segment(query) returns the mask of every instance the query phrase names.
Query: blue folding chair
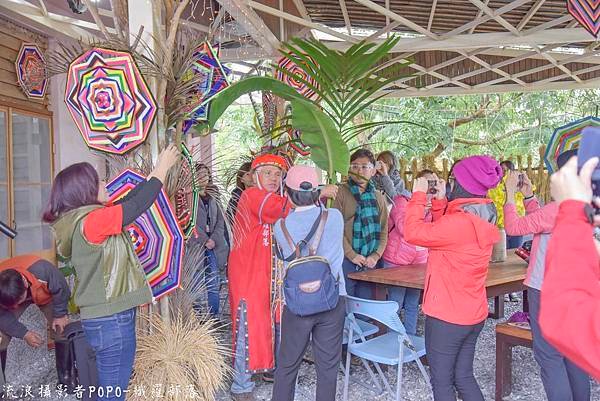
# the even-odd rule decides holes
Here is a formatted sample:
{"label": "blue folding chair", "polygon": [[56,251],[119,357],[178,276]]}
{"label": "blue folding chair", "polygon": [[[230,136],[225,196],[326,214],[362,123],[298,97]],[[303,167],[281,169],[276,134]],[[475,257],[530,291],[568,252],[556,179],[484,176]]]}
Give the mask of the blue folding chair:
{"label": "blue folding chair", "polygon": [[396,401],[400,401],[402,386],[402,368],[404,363],[415,361],[429,388],[431,389],[429,377],[420,359],[426,354],[424,338],[407,334],[405,329],[397,314],[399,307],[398,303],[393,301],[375,301],[348,296],[346,306],[348,314],[347,319],[354,325],[358,325],[355,315],[360,315],[377,321],[385,325],[389,329],[387,333],[367,340],[364,335],[356,339],[354,330],[349,330],[348,349],[346,360],[343,401],[347,401],[348,397],[350,366],[351,355],[355,355],[362,360],[380,394],[384,391],[382,386],[366,360],[373,363],[389,394],[393,394],[391,387],[379,365],[381,363],[388,365],[397,365],[397,378]]}

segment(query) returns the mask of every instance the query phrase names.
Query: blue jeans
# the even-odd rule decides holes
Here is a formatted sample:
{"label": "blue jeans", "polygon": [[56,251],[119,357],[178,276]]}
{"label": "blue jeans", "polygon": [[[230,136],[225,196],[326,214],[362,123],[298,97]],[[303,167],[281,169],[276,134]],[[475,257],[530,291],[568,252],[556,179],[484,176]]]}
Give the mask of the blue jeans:
{"label": "blue jeans", "polygon": [[522,236],[511,236],[507,235],[506,238],[506,246],[507,250],[512,249],[516,249],[520,247],[522,245],[524,241],[524,237]]}
{"label": "blue jeans", "polygon": [[[388,289],[388,300],[396,301],[399,305],[399,312],[404,308],[405,312],[404,325],[407,333],[411,335],[416,335],[420,295],[421,291],[422,290],[404,287],[390,286]],[[395,266],[384,262],[384,268]]]}
{"label": "blue jeans", "polygon": [[528,297],[531,329],[533,338],[533,347],[534,357],[541,369],[541,377],[548,400],[549,401],[589,401],[591,396],[590,381],[589,377],[584,371],[562,355],[549,343],[544,338],[539,325],[540,295],[540,291],[534,288],[528,287]]}
{"label": "blue jeans", "polygon": [[[348,277],[348,274],[361,270],[361,267],[356,265],[346,258],[345,257],[342,265],[345,281],[346,291],[348,295],[353,296],[360,298],[367,299],[374,299],[374,284],[371,283],[354,280]],[[375,269],[382,267],[382,260],[380,259],[376,265]]]}
{"label": "blue jeans", "polygon": [[136,333],[135,326],[136,309],[134,308],[119,313],[104,317],[82,320],[82,325],[87,339],[90,345],[95,350],[98,375],[98,400],[115,401],[124,401],[134,363],[136,347]]}
{"label": "blue jeans", "polygon": [[[213,317],[218,317],[220,306],[220,276],[216,256],[213,249],[205,249],[205,258],[204,269],[198,270],[198,274],[203,274],[204,281],[207,291],[208,312]],[[194,310],[199,310],[200,308],[199,302],[194,305]]]}

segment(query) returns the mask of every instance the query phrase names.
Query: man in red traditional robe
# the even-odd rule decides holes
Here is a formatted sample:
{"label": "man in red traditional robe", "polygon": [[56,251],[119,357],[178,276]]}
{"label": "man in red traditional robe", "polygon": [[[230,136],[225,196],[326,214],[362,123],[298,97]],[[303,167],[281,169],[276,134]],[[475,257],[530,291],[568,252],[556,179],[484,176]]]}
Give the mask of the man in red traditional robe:
{"label": "man in red traditional robe", "polygon": [[228,264],[229,294],[232,312],[234,352],[234,375],[231,392],[235,400],[254,400],[252,374],[272,370],[274,365],[275,323],[279,321],[277,311],[278,297],[276,293],[278,270],[272,244],[272,226],[278,219],[286,216],[291,206],[286,198],[277,193],[280,189],[287,166],[285,159],[276,155],[267,154],[256,157],[252,164],[252,172],[256,186],[247,189],[241,194],[234,220],[233,245]]}
{"label": "man in red traditional robe", "polygon": [[[274,155],[267,154],[256,157],[252,164],[251,169],[255,186],[242,191],[234,219],[233,243],[228,266],[229,294],[232,316],[234,363],[234,375],[231,391],[233,398],[238,401],[250,401],[255,400],[253,392],[254,384],[251,380],[252,374],[271,371],[275,366],[275,349],[279,320],[283,266],[277,259],[273,249],[272,226],[275,222],[289,213],[292,204],[281,193],[283,178],[288,166],[284,158]],[[321,197],[334,198],[337,193],[337,187],[329,184],[321,192]]]}

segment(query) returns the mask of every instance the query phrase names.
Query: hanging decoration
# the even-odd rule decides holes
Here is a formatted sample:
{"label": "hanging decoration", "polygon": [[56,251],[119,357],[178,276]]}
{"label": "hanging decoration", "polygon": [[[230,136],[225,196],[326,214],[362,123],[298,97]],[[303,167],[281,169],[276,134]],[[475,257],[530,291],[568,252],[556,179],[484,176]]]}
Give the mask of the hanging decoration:
{"label": "hanging decoration", "polygon": [[182,148],[183,160],[179,180],[186,184],[179,189],[176,195],[176,199],[175,204],[177,219],[182,230],[186,240],[190,238],[195,232],[197,215],[200,198],[200,190],[196,175],[195,167],[192,155],[186,145],[182,143]]}
{"label": "hanging decoration", "polygon": [[[133,242],[135,251],[145,272],[154,297],[158,298],[178,288],[180,284],[184,242],[183,235],[164,189],[162,189],[157,199],[148,210],[135,220],[127,229]],[[107,190],[110,196],[109,202],[114,202],[123,197],[138,184],[146,179],[145,177],[130,169],[126,169],[115,178],[107,184]]]}
{"label": "hanging decoration", "polygon": [[188,73],[190,77],[195,76],[199,77],[197,88],[195,95],[185,110],[188,117],[184,123],[183,132],[186,133],[194,124],[206,122],[211,98],[225,88],[229,86],[228,76],[231,72],[231,70],[223,66],[219,59],[220,47],[214,47],[205,41],[196,51],[196,59]]}
{"label": "hanging decoration", "polygon": [[145,141],[156,116],[157,106],[152,94],[142,76],[130,53],[100,48],[92,48],[71,62],[68,70],[65,99],[69,111],[86,143],[90,148],[114,154],[124,154]]}
{"label": "hanging decoration", "polygon": [[301,134],[299,130],[297,130],[290,128],[288,131],[288,136],[290,141],[289,146],[297,153],[302,156],[306,156],[310,155],[310,148],[302,142],[301,138]]}
{"label": "hanging decoration", "polygon": [[570,14],[589,32],[595,37],[597,37],[600,30],[600,2],[597,0],[567,0],[567,8]]}
{"label": "hanging decoration", "polygon": [[18,82],[27,97],[33,99],[44,99],[47,88],[47,76],[46,63],[43,54],[36,44],[30,43],[22,43],[20,50],[15,61],[15,68]]}
{"label": "hanging decoration", "polygon": [[318,94],[312,89],[318,85],[316,81],[305,72],[310,67],[303,61],[290,58],[291,54],[283,57],[278,60],[276,71],[276,78],[295,89],[297,92],[313,102],[317,102],[319,98]]}
{"label": "hanging decoration", "polygon": [[558,170],[557,161],[557,156],[566,151],[578,148],[581,137],[582,130],[586,127],[591,126],[600,126],[600,119],[595,117],[586,117],[555,129],[547,146],[544,157],[544,161],[550,174],[554,173]]}

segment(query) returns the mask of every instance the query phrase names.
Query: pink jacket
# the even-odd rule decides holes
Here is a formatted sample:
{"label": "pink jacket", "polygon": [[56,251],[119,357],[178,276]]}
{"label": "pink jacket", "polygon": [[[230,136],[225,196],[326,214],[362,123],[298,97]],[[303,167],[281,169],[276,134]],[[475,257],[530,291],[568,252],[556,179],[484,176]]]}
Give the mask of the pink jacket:
{"label": "pink jacket", "polygon": [[[397,265],[423,264],[427,262],[428,252],[427,248],[418,247],[407,242],[404,238],[404,224],[406,209],[409,199],[403,195],[398,195],[393,199],[394,205],[390,213],[388,224],[388,242],[385,250],[383,256],[384,261],[390,264]],[[432,222],[431,213],[428,212],[425,217],[425,222]]]}
{"label": "pink jacket", "polygon": [[504,223],[506,234],[513,236],[534,235],[527,274],[524,284],[535,289],[541,290],[542,286],[545,269],[545,257],[552,230],[553,230],[558,212],[558,206],[556,202],[551,202],[541,208],[538,199],[534,198],[525,202],[526,216],[519,218],[514,204],[506,204],[504,207]]}

